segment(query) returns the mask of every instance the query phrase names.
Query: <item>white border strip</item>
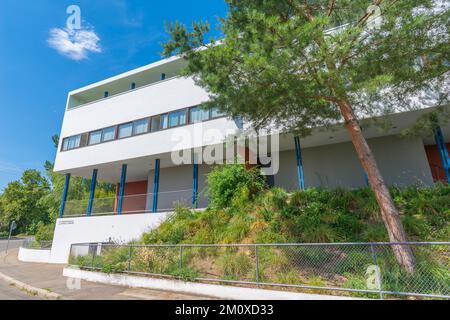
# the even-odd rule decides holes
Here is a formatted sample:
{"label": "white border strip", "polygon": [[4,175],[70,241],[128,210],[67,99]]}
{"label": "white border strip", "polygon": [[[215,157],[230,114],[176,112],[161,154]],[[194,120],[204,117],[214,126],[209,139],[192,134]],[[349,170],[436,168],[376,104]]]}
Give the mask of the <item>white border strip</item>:
{"label": "white border strip", "polygon": [[111,274],[82,270],[70,267],[66,267],[63,271],[63,276],[93,282],[135,288],[142,288],[182,293],[203,296],[207,296],[220,299],[241,300],[362,300],[348,297],[290,292],[241,287],[210,284],[201,283],[185,282],[178,280],[172,280],[147,277],[142,277],[124,274]]}

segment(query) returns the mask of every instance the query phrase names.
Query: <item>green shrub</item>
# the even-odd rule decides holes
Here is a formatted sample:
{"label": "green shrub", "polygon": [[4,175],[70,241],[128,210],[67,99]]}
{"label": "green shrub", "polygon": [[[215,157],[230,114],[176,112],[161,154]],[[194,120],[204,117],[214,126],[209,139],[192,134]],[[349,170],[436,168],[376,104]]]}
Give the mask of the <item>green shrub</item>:
{"label": "green shrub", "polygon": [[248,277],[249,273],[253,268],[254,263],[253,263],[251,258],[244,253],[228,252],[220,256],[218,262],[221,268],[222,274],[225,278],[229,280],[248,280],[247,275]]}
{"label": "green shrub", "polygon": [[246,169],[244,165],[236,164],[231,165],[225,165],[216,167],[212,172],[208,174],[208,189],[207,193],[212,207],[223,208],[230,206],[232,199],[236,197],[237,194],[241,193],[244,187],[249,193],[249,197],[251,198],[265,187],[265,180],[260,174],[257,168],[249,169],[251,170]]}
{"label": "green shrub", "polygon": [[53,240],[54,232],[55,225],[52,224],[46,225],[42,223],[39,223],[37,229],[35,236],[36,241],[49,241]]}

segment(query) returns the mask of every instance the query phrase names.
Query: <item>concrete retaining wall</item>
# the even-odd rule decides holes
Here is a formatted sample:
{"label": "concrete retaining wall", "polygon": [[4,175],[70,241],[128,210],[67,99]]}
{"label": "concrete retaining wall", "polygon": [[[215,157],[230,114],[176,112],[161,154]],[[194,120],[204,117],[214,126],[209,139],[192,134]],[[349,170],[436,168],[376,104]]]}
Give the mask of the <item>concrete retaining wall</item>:
{"label": "concrete retaining wall", "polygon": [[212,297],[222,299],[245,300],[349,300],[353,298],[335,296],[308,294],[292,292],[270,290],[208,284],[201,283],[185,282],[179,280],[163,279],[144,277],[122,274],[108,274],[97,272],[87,271],[69,267],[64,269],[63,274],[66,277],[100,283],[136,288],[143,288],[193,294]]}
{"label": "concrete retaining wall", "polygon": [[70,248],[72,244],[81,243],[96,243],[113,241],[119,243],[125,243],[140,238],[144,232],[147,232],[159,226],[171,213],[158,213],[156,214],[115,215],[111,216],[64,218],[57,220],[50,259],[50,263],[67,263],[70,252]]}
{"label": "concrete retaining wall", "polygon": [[20,247],[19,250],[18,257],[19,261],[25,262],[44,263],[49,263],[51,254],[51,250],[49,249],[31,249]]}

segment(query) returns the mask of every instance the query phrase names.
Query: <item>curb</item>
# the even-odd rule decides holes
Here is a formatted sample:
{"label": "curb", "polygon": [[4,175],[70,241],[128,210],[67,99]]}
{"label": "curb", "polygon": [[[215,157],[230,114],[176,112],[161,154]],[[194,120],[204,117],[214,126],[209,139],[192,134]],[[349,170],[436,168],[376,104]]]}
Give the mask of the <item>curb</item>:
{"label": "curb", "polygon": [[39,288],[35,287],[32,286],[15,279],[4,274],[0,272],[0,279],[5,281],[12,285],[16,286],[18,288],[34,295],[36,295],[40,297],[53,300],[57,300],[62,298],[62,295]]}

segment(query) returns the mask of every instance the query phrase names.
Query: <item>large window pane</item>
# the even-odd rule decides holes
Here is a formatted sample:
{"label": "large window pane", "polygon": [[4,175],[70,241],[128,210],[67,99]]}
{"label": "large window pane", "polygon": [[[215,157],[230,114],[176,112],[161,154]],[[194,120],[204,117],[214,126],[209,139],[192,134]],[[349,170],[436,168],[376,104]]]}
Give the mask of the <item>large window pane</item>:
{"label": "large window pane", "polygon": [[208,120],[209,118],[209,110],[204,110],[198,107],[195,107],[190,109],[190,123],[192,124]]}
{"label": "large window pane", "polygon": [[226,115],[225,113],[218,111],[220,110],[216,107],[211,109],[211,117],[214,118],[222,117]]}
{"label": "large window pane", "polygon": [[151,120],[151,131],[154,132],[159,131],[160,129],[160,116],[155,116],[157,117],[152,117]]}
{"label": "large window pane", "polygon": [[66,138],[63,140],[63,144],[62,149],[63,151],[68,150],[68,146],[69,140],[70,139]]}
{"label": "large window pane", "polygon": [[148,132],[148,119],[142,119],[144,120],[139,120],[134,122],[133,127],[133,135],[137,135],[142,134]]}
{"label": "large window pane", "polygon": [[78,135],[73,137],[67,138],[67,149],[65,150],[75,149],[73,148],[78,148],[80,146],[81,136],[82,135]]}
{"label": "large window pane", "polygon": [[170,127],[174,127],[186,124],[186,110],[181,110],[179,111],[171,112],[169,116],[169,123]]}
{"label": "large window pane", "polygon": [[91,145],[97,144],[101,142],[102,132],[103,131],[98,131],[90,133],[89,137],[89,141],[88,144]]}
{"label": "large window pane", "polygon": [[121,138],[130,137],[132,134],[133,129],[133,125],[132,123],[128,123],[120,126],[119,127],[118,137]]}
{"label": "large window pane", "polygon": [[168,127],[168,115],[166,114],[162,115],[161,116],[161,121],[160,126],[161,124],[161,129],[167,129]]}
{"label": "large window pane", "polygon": [[102,141],[107,142],[105,141],[110,141],[115,139],[115,133],[116,129],[115,127],[111,127],[103,130],[103,134]]}

